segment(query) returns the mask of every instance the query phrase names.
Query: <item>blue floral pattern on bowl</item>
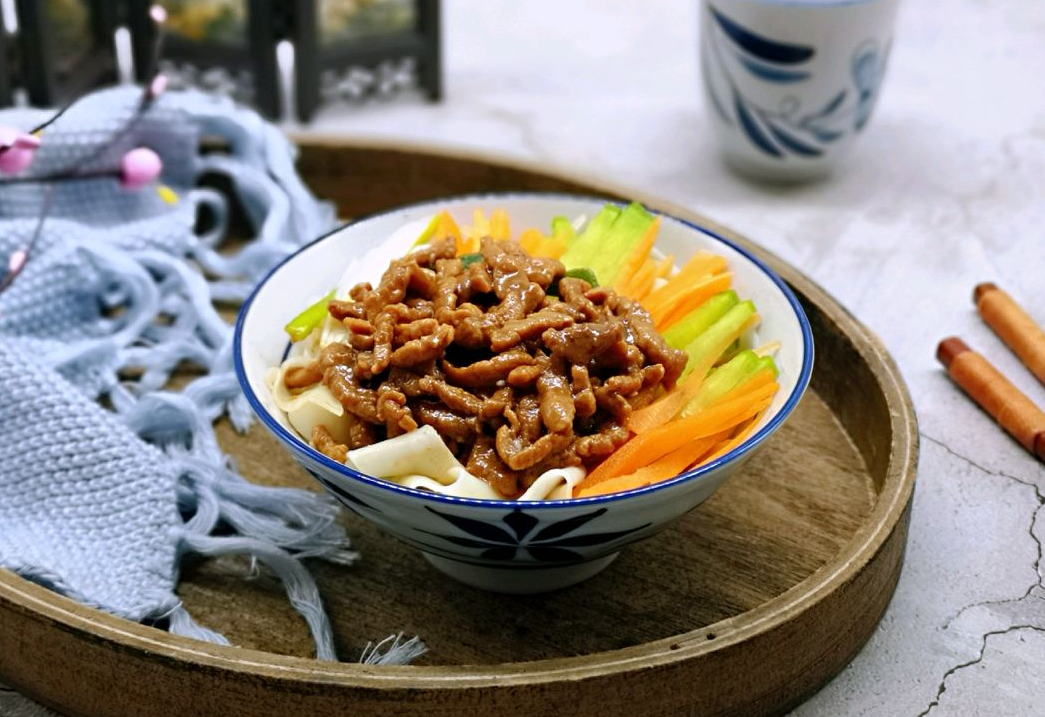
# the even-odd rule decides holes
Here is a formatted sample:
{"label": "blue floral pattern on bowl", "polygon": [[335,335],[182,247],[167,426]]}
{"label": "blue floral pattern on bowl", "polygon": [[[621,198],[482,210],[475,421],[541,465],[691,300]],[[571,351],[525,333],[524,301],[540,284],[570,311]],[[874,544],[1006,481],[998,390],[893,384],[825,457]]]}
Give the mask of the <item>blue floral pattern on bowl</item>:
{"label": "blue floral pattern on bowl", "polygon": [[[810,63],[817,55],[816,48],[807,45],[778,41],[746,28],[710,4],[711,22],[702,60],[705,84],[714,110],[724,123],[738,128],[751,144],[765,156],[783,160],[789,157],[817,158],[823,156],[828,147],[850,133],[860,132],[867,123],[875,102],[887,62],[889,46],[882,52],[874,40],[863,41],[854,52],[851,65],[852,87],[841,87],[825,104],[810,111],[803,111],[799,98],[789,94],[776,109],[757,102],[742,90],[735,72],[747,73],[754,80],[780,86],[789,85],[797,87],[814,78]],[[710,76],[715,72],[723,81],[729,96],[724,96]]]}
{"label": "blue floral pattern on bowl", "polygon": [[606,508],[547,523],[534,533],[541,520],[517,507],[500,518],[508,530],[488,521],[481,521],[441,511],[426,505],[426,510],[438,516],[467,535],[465,536],[434,532],[415,528],[419,532],[434,536],[458,546],[481,551],[476,557],[486,560],[504,561],[516,559],[521,552],[535,561],[552,563],[579,562],[585,559],[581,554],[569,549],[576,547],[595,548],[612,544],[620,539],[649,527],[649,523],[623,530],[600,532],[585,532],[581,530],[585,525],[608,513]]}

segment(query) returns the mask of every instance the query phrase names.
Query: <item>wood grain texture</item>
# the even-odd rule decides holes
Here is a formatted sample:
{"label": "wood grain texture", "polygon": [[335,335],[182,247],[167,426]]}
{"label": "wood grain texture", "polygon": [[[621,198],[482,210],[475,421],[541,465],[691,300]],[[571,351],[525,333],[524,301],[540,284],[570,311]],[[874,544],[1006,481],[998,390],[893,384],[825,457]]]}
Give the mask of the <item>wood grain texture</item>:
{"label": "wood grain texture", "polygon": [[[276,715],[461,715],[768,715],[786,711],[841,669],[866,640],[889,600],[901,567],[917,454],[916,421],[899,374],[877,339],[799,272],[757,249],[794,287],[810,316],[818,349],[812,387],[795,414],[756,457],[709,501],[663,533],[629,549],[606,571],[584,584],[544,596],[495,596],[454,583],[431,568],[417,553],[351,516],[343,518],[364,559],[351,569],[313,562],[344,660],[353,660],[364,643],[397,630],[423,635],[432,650],[415,667],[381,668],[315,662],[305,627],[287,605],[278,583],[265,575],[246,580],[247,564],[234,558],[186,564],[179,592],[198,621],[222,631],[241,647],[224,648],[191,641],[98,613],[0,571],[0,677],[49,704],[74,715],[219,715],[254,712]],[[632,192],[483,156],[452,155],[425,148],[332,145],[321,140],[303,147],[301,169],[318,193],[336,199],[343,213],[358,214],[442,195],[508,189],[582,192],[614,197],[635,196]],[[248,477],[258,482],[312,488],[310,480],[260,427],[241,437],[222,423],[218,437]],[[639,194],[648,205],[706,224],[708,220]],[[722,227],[713,227],[740,244],[750,244]]]}

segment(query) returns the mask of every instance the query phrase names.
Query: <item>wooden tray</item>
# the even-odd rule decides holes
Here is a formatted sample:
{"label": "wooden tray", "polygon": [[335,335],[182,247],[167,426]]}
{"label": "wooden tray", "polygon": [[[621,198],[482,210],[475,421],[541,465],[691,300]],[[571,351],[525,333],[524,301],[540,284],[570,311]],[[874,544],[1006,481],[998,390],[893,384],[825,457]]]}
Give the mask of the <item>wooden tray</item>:
{"label": "wooden tray", "polygon": [[[425,715],[764,715],[781,713],[811,694],[847,664],[875,627],[894,590],[904,551],[917,455],[917,427],[907,392],[894,364],[876,338],[798,271],[726,229],[685,210],[633,192],[498,159],[415,148],[310,141],[303,143],[300,168],[318,194],[336,199],[347,217],[448,194],[494,190],[558,190],[634,199],[712,227],[767,260],[795,289],[812,321],[817,351],[811,390],[790,421],[753,460],[706,503],[666,532],[625,551],[614,565],[589,582],[557,593],[524,597],[488,594],[461,585],[436,572],[417,553],[349,514],[343,519],[365,559],[355,568],[313,564],[346,663],[314,662],[307,632],[272,579],[245,580],[245,564],[232,558],[186,565],[179,593],[196,619],[225,633],[239,648],[225,648],[185,639],[91,610],[0,570],[0,678],[50,706],[73,715]],[[264,483],[313,487],[313,483],[259,426],[243,437],[222,424],[219,435],[248,478]],[[365,642],[399,630],[422,635],[431,649],[414,667],[375,668],[353,664]]]}

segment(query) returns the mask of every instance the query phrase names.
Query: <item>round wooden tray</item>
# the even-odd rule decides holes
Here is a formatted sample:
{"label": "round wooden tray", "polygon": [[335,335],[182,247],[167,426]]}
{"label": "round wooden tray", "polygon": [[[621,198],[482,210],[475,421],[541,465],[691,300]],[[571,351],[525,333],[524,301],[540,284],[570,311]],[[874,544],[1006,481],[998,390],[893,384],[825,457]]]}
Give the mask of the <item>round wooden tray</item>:
{"label": "round wooden tray", "polygon": [[[285,602],[280,585],[264,577],[248,581],[244,564],[232,558],[187,564],[179,592],[196,620],[221,631],[240,647],[221,647],[177,637],[92,610],[0,570],[0,678],[50,706],[73,715],[424,715],[764,715],[781,713],[804,699],[845,666],[867,639],[891,597],[902,564],[917,457],[917,424],[907,393],[896,367],[876,338],[801,273],[741,237],[699,216],[635,192],[500,159],[413,147],[345,144],[312,139],[302,143],[301,171],[319,195],[335,199],[346,217],[372,212],[397,204],[452,194],[496,190],[555,190],[633,199],[714,228],[767,260],[794,288],[812,321],[817,353],[811,389],[791,420],[750,463],[706,503],[660,536],[628,549],[602,575],[573,588],[541,596],[500,596],[467,588],[434,571],[416,552],[350,515],[343,518],[364,560],[352,568],[313,563],[345,663],[309,660],[311,645],[305,627]],[[258,482],[313,487],[313,483],[259,426],[243,437],[220,424],[220,437],[246,476]],[[370,667],[353,663],[366,641],[398,631],[423,636],[431,651],[411,667]]]}

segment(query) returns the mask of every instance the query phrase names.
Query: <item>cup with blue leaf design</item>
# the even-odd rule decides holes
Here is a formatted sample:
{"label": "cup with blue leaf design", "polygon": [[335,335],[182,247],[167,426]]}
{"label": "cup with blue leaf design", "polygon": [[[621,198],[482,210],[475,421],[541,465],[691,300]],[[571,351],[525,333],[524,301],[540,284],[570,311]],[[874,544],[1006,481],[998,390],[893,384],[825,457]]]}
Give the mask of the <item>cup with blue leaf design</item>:
{"label": "cup with blue leaf design", "polygon": [[892,42],[894,22],[899,0],[703,0],[701,14],[701,69],[710,119],[726,162],[742,174],[773,180],[803,180],[823,176],[835,168],[857,137],[865,131],[879,95]]}

